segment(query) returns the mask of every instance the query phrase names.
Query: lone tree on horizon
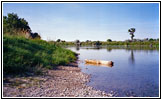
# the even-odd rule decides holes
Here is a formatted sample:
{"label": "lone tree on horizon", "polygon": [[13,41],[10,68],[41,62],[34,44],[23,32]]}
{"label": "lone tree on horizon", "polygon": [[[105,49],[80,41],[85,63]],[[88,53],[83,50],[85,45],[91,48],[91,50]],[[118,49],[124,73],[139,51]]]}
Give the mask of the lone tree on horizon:
{"label": "lone tree on horizon", "polygon": [[127,31],[130,33],[131,37],[132,41],[135,35],[134,34],[134,32],[137,30],[135,28],[131,28]]}
{"label": "lone tree on horizon", "polygon": [[76,40],[75,41],[76,46],[80,46],[81,44],[79,40],[78,39]]}

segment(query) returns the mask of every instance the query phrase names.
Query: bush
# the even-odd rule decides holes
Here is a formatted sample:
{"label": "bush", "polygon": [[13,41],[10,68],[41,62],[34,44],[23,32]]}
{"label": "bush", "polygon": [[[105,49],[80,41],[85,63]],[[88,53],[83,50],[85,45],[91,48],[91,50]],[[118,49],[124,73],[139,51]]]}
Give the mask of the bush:
{"label": "bush", "polygon": [[111,39],[107,39],[107,42],[112,42],[112,40]]}

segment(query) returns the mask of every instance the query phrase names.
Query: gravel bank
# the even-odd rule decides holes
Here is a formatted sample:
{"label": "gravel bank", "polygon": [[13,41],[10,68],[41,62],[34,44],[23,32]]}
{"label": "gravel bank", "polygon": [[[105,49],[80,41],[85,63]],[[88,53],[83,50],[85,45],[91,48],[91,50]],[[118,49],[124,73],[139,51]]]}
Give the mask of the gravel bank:
{"label": "gravel bank", "polygon": [[60,66],[55,70],[48,70],[47,74],[46,75],[38,76],[27,77],[9,78],[5,78],[5,80],[3,86],[3,96],[6,97],[109,97],[113,96],[112,94],[108,94],[102,91],[96,90],[95,90],[91,87],[87,86],[86,84],[89,80],[90,76],[86,74],[81,72],[81,69],[72,65],[68,65],[70,66]]}

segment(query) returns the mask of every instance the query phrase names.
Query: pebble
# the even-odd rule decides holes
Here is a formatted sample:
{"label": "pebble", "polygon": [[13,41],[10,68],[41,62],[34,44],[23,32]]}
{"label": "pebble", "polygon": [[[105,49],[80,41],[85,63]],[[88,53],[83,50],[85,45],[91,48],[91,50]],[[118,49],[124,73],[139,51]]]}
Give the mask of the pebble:
{"label": "pebble", "polygon": [[26,87],[26,84],[21,84],[22,87]]}
{"label": "pebble", "polygon": [[[59,97],[106,97],[111,97],[114,95],[110,93],[108,94],[103,91],[93,89],[93,88],[86,85],[86,82],[90,81],[89,79],[90,77],[91,76],[81,72],[79,67],[61,66],[57,68],[60,70],[49,70],[48,75],[39,76],[35,77],[26,77],[25,80],[30,80],[29,82],[27,81],[23,81],[28,83],[19,84],[24,88],[16,88],[9,85],[4,84],[3,91],[3,96],[6,97],[14,97],[12,96],[19,97]],[[38,80],[36,82],[38,82],[40,84],[34,84],[33,85],[34,80]],[[31,84],[32,82],[32,84],[30,87],[27,86]],[[14,81],[14,77],[12,80]],[[18,79],[21,80],[21,78]],[[21,93],[20,91],[21,89]]]}

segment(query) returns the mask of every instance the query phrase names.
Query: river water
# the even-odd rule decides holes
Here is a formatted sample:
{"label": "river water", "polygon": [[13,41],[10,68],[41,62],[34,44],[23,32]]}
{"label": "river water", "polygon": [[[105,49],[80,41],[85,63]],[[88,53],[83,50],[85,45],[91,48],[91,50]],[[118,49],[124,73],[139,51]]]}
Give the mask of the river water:
{"label": "river water", "polygon": [[[158,97],[159,95],[159,50],[155,49],[130,48],[106,47],[101,48],[87,47],[81,47],[79,48],[73,47],[68,48],[78,53],[80,53],[79,58],[79,64],[78,64],[82,71],[83,72],[91,75],[91,77],[90,82],[86,84],[97,89],[104,91],[108,93],[112,93],[115,95],[113,96],[122,97],[132,96],[143,97]],[[104,66],[88,65],[83,61],[86,59],[90,59],[103,60],[110,61],[110,60],[114,62],[114,64],[112,67]]]}

